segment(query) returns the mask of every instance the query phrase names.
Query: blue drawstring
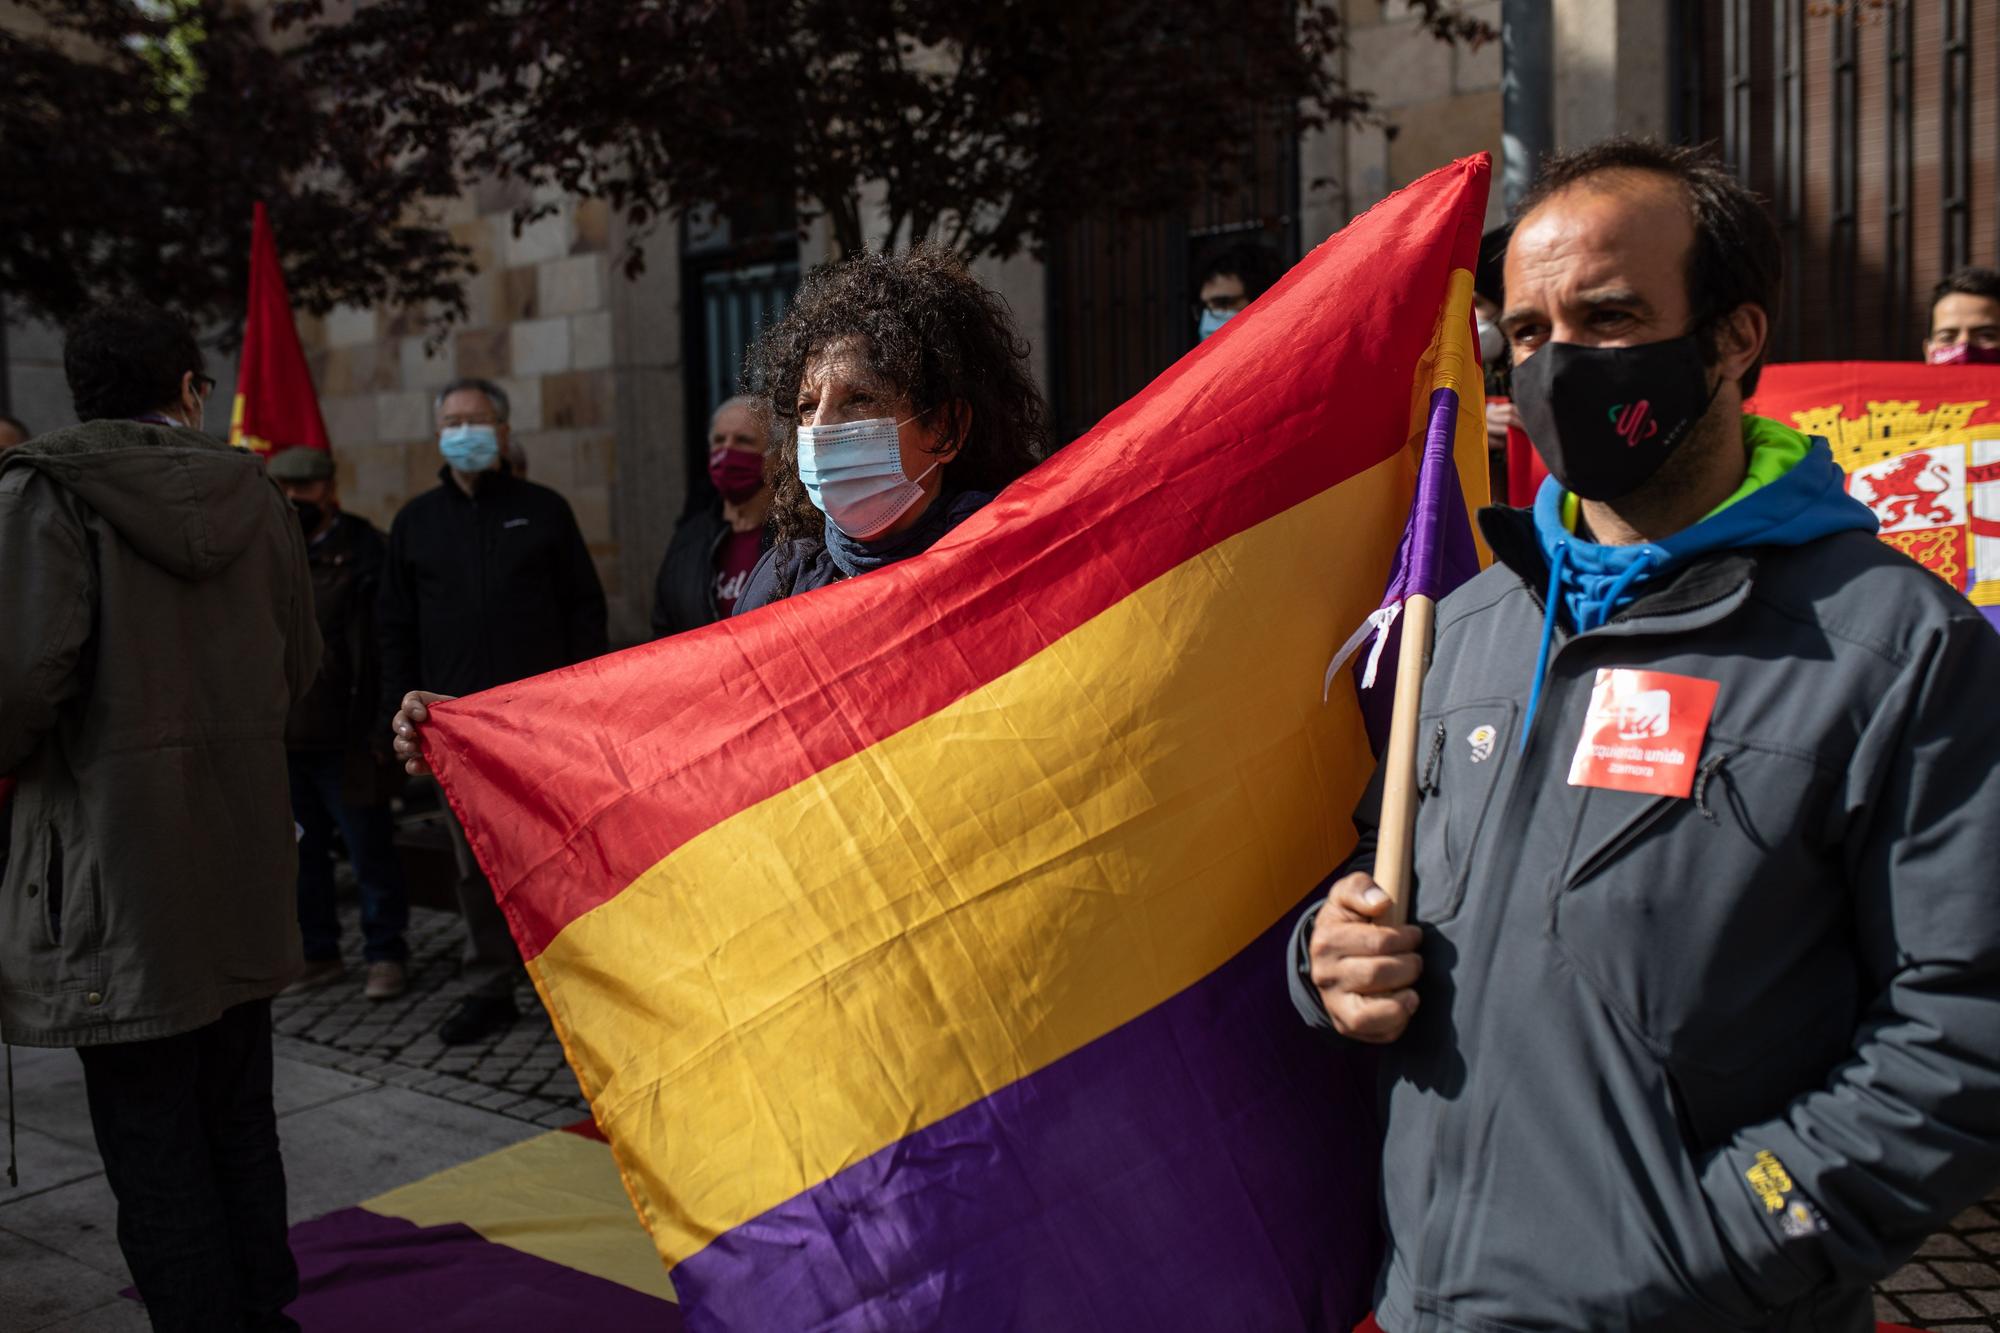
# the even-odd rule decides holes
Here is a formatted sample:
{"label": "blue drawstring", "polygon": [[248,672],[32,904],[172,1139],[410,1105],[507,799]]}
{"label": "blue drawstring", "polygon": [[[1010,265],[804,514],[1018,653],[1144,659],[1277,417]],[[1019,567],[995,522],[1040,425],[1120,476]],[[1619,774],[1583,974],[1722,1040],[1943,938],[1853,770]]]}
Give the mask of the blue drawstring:
{"label": "blue drawstring", "polygon": [[1600,627],[1623,605],[1631,586],[1642,578],[1650,576],[1659,561],[1655,551],[1649,548],[1641,548],[1631,563],[1615,579],[1605,596],[1584,606],[1572,606],[1573,615],[1578,620],[1579,632]]}
{"label": "blue drawstring", "polygon": [[1565,594],[1562,585],[1571,543],[1566,540],[1556,541],[1550,563],[1550,578],[1540,643],[1529,700],[1517,752],[1524,752],[1542,694],[1560,602],[1568,605],[1578,634],[1602,627],[1629,598],[1634,585],[1654,572],[1662,563],[1660,552],[1650,547],[1639,549],[1601,597]]}
{"label": "blue drawstring", "polygon": [[1551,571],[1539,648],[1526,714],[1520,736],[1517,752],[1525,752],[1528,736],[1543,690],[1544,675],[1549,656],[1556,622],[1558,599],[1561,594],[1562,573],[1569,546],[1568,541],[1558,541],[1551,562]]}

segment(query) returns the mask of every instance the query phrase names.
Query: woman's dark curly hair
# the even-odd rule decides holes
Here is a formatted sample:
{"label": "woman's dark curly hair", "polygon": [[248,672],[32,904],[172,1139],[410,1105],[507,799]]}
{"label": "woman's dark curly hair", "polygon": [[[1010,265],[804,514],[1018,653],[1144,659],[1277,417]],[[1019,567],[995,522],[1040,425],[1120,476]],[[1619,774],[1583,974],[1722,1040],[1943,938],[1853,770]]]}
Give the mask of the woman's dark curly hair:
{"label": "woman's dark curly hair", "polygon": [[818,268],[805,279],[794,303],[760,341],[753,362],[754,377],[771,400],[780,440],[771,472],[774,488],[771,518],[776,543],[824,535],[824,517],[811,502],[797,473],[798,394],[808,363],[837,341],[853,334],[865,338],[865,358],[870,368],[922,413],[956,401],[968,405],[970,414],[938,413],[935,452],[961,451],[946,467],[948,490],[997,491],[1029,470],[1048,450],[1046,406],[1028,366],[1029,346],[1016,330],[1007,303],[970,274],[960,258],[944,247],[924,243],[900,255],[864,254]]}

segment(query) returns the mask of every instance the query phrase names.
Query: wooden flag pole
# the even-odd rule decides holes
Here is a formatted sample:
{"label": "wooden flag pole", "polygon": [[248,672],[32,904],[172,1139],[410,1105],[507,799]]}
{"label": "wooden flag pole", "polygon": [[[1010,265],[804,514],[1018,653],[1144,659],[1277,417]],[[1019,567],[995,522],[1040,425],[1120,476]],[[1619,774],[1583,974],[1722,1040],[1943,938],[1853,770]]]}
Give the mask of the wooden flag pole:
{"label": "wooden flag pole", "polygon": [[1386,755],[1374,880],[1392,899],[1386,924],[1401,925],[1408,920],[1413,878],[1414,828],[1418,802],[1418,718],[1433,639],[1435,603],[1430,596],[1414,595],[1405,600],[1390,733]]}

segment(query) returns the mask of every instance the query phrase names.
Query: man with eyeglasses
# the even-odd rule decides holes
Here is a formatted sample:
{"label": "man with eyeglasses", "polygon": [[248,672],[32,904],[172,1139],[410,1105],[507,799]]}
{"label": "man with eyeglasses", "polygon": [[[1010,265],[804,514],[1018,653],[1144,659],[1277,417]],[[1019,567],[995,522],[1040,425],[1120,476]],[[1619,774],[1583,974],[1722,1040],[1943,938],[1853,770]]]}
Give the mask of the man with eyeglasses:
{"label": "man with eyeglasses", "polygon": [[[392,523],[378,609],[386,712],[393,713],[404,695],[418,688],[457,697],[600,656],[607,648],[606,601],[593,562],[570,507],[558,493],[515,476],[506,461],[510,440],[508,395],[491,381],[468,378],[444,386],[434,403],[441,460],[438,486],[408,502]],[[459,872],[457,891],[467,936],[463,954],[465,995],[439,1031],[446,1045],[482,1042],[511,1025],[519,1015],[513,994],[522,966],[508,927],[458,825],[446,810]]]}
{"label": "man with eyeglasses", "polygon": [[1930,330],[1923,347],[1926,361],[1934,365],[1967,364],[2000,364],[2000,270],[1965,266],[1943,279],[1933,291]]}
{"label": "man with eyeglasses", "polygon": [[11,815],[12,854],[0,885],[0,1037],[10,1044],[77,1048],[95,1140],[118,1208],[116,1237],[155,1330],[297,1329],[283,1312],[299,1288],[287,1240],[286,1184],[274,1117],[271,1000],[300,970],[301,943],[293,899],[296,858],[284,739],[287,714],[312,683],[322,655],[300,522],[256,458],[201,431],[213,384],[188,324],[164,310],[124,303],[91,311],[69,330],[63,361],[79,424],[0,453],[0,773],[18,779]]}
{"label": "man with eyeglasses", "polygon": [[1196,307],[1198,340],[1205,340],[1264,293],[1281,275],[1281,266],[1276,255],[1267,245],[1254,241],[1240,241],[1216,252],[1201,269],[1196,281],[1197,298]]}

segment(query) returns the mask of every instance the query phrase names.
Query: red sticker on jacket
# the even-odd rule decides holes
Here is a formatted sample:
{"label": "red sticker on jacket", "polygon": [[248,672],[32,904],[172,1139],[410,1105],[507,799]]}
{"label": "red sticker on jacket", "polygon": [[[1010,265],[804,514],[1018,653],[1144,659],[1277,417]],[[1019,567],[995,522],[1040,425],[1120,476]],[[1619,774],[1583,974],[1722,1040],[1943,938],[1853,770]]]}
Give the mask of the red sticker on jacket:
{"label": "red sticker on jacket", "polygon": [[1654,671],[1618,668],[1597,671],[1587,719],[1570,770],[1568,784],[1686,798],[1691,792],[1702,746],[1719,687],[1715,681]]}

